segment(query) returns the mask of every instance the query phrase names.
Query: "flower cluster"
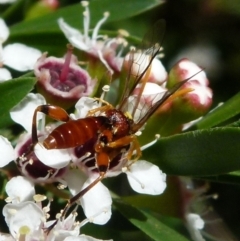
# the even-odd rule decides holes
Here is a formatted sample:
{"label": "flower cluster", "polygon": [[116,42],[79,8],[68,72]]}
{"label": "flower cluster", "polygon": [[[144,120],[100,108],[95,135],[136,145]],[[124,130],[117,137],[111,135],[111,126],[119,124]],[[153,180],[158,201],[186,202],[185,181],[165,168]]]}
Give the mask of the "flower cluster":
{"label": "flower cluster", "polygon": [[84,235],[80,234],[80,228],[89,221],[87,219],[80,223],[75,220],[77,214],[74,212],[65,219],[59,222],[52,228],[50,232],[47,231],[50,226],[56,221],[54,220],[48,221],[51,203],[49,200],[46,206],[42,203],[46,200],[46,196],[36,194],[35,192],[33,183],[21,176],[15,176],[6,184],[6,192],[9,197],[5,200],[8,202],[3,209],[3,213],[6,222],[9,228],[10,234],[0,234],[1,240],[50,240],[60,240],[71,241],[75,240],[82,241],[86,240],[89,241],[97,241],[97,239]]}
{"label": "flower cluster", "polygon": [[[58,20],[59,26],[71,44],[64,58],[48,57],[45,52],[40,58],[40,52],[34,50],[35,58],[26,58],[30,63],[24,63],[25,68],[21,69],[10,63],[7,45],[0,53],[0,61],[4,64],[21,71],[25,71],[34,67],[34,72],[37,79],[37,94],[31,92],[17,105],[11,109],[10,114],[12,119],[26,130],[16,142],[14,148],[7,138],[0,136],[0,167],[4,167],[14,160],[20,172],[26,177],[14,177],[7,183],[6,190],[8,197],[3,212],[5,219],[10,231],[9,235],[2,234],[1,238],[12,240],[96,240],[91,237],[80,235],[80,227],[89,222],[101,225],[107,223],[111,216],[112,197],[107,187],[101,182],[103,178],[113,177],[125,173],[132,189],[141,194],[158,195],[163,193],[166,187],[166,174],[161,171],[159,167],[145,160],[139,160],[143,150],[156,143],[160,135],[141,147],[138,141],[138,137],[144,130],[146,121],[156,112],[154,118],[161,122],[161,118],[172,114],[176,116],[184,114],[184,119],[177,118],[174,129],[204,114],[211,104],[211,91],[208,87],[208,82],[204,72],[198,73],[200,68],[188,60],[181,60],[168,74],[158,57],[161,48],[159,44],[153,43],[146,49],[138,52],[133,49],[126,56],[122,58],[122,49],[128,44],[122,33],[114,39],[99,35],[99,30],[102,24],[107,20],[109,13],[105,13],[94,29],[90,38],[89,34],[90,14],[87,1],[81,1],[84,8],[84,29],[83,33],[69,26],[62,18]],[[68,187],[72,197],[64,210],[58,214],[56,220],[48,221],[49,217],[50,201],[44,208],[40,196],[35,194],[34,183],[51,183],[58,182],[60,188]],[[106,70],[110,73],[111,78],[119,89],[109,86],[115,95],[110,104],[105,98],[111,99],[108,86],[104,85],[101,79]],[[86,70],[79,66],[77,58],[72,54],[73,46],[85,52],[88,58]],[[75,222],[76,210],[68,215],[68,207],[75,204],[81,204],[86,217],[81,223]],[[5,30],[1,32],[2,44],[8,35],[4,22],[0,22]],[[92,97],[101,86],[103,91],[99,99]],[[73,113],[69,114],[61,107],[73,109],[74,104],[75,108]],[[45,121],[46,115],[58,122]],[[24,188],[24,192],[20,191],[20,186]],[[10,76],[1,78],[7,80]],[[113,102],[117,103],[115,108]]]}

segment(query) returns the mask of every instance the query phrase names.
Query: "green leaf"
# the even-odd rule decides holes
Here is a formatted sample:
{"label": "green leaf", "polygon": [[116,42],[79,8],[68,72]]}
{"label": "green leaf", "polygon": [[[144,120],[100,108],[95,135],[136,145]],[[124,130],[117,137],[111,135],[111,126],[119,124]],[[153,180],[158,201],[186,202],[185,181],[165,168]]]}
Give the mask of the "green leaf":
{"label": "green leaf", "polygon": [[233,184],[239,185],[240,183],[240,172],[238,171],[234,171],[236,172],[232,172],[227,174],[215,176],[204,176],[200,178],[206,180],[207,180],[220,183]]}
{"label": "green leaf", "polygon": [[[54,13],[48,14],[38,18],[20,23],[15,25],[11,27],[11,36],[14,37],[21,35],[31,35],[47,33],[51,32],[60,32],[60,30],[57,23],[57,19],[61,17],[64,18],[67,23],[82,30],[83,22],[83,18],[82,14],[85,9],[79,4],[75,4],[70,6],[60,9]],[[124,11],[118,11],[123,8],[123,4],[122,0],[93,0],[89,5],[91,17],[91,26],[95,26],[96,23],[103,17],[103,13],[107,11],[111,14],[106,22],[120,21],[118,20],[129,18],[136,15],[160,5],[164,1],[154,0],[133,0],[124,2]]]}
{"label": "green leaf", "polygon": [[0,104],[1,102],[0,109],[1,116],[0,121],[0,128],[2,128],[9,125],[13,123],[10,117],[9,113],[10,109],[20,102],[26,95],[28,93],[32,90],[36,80],[35,78],[27,77],[24,77],[20,78],[14,79],[0,83],[0,94],[1,92],[0,99]]}
{"label": "green leaf", "polygon": [[161,170],[168,174],[194,176],[199,176],[216,175],[226,173],[240,169],[240,160],[239,162],[240,150],[239,146],[240,140],[240,128],[228,127],[221,128],[217,128],[194,131],[176,135],[170,137],[162,138],[154,145],[149,148],[143,153],[146,158],[145,159],[159,166]]}
{"label": "green leaf", "polygon": [[115,207],[122,213],[123,217],[124,216],[134,225],[154,240],[159,241],[190,241],[185,237],[183,236],[178,233],[173,229],[164,224],[148,212],[142,209],[138,208],[135,207],[126,203],[119,199],[113,199]]}
{"label": "green leaf", "polygon": [[240,113],[240,107],[239,109],[240,103],[240,93],[239,93],[233,97],[226,102],[222,105],[217,108],[208,114],[201,120],[196,124],[197,129],[203,129],[215,126],[235,116]]}

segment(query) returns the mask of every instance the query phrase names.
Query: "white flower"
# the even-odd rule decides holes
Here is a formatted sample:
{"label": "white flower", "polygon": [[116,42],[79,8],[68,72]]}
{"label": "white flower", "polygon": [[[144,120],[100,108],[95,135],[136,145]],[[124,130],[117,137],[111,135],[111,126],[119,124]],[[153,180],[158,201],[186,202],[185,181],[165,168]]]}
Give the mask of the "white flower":
{"label": "white flower", "polygon": [[121,52],[116,56],[116,50],[118,46],[126,46],[126,41],[121,37],[110,39],[106,38],[98,34],[99,30],[103,23],[108,19],[109,13],[105,11],[103,18],[98,22],[93,30],[91,38],[89,35],[90,23],[90,12],[88,6],[88,1],[82,1],[81,3],[85,10],[83,14],[84,18],[84,29],[83,33],[76,29],[68,25],[62,18],[58,19],[59,26],[68,40],[73,46],[94,56],[99,58],[100,60],[111,73],[113,73],[113,68],[119,71],[122,63],[122,58],[119,57]]}
{"label": "white flower", "polygon": [[[6,204],[3,209],[3,213],[4,217],[9,229],[11,236],[7,234],[1,235],[0,234],[0,238],[9,238],[4,240],[31,240],[40,241],[44,240],[49,241],[66,240],[95,241],[99,240],[86,235],[80,234],[80,228],[88,222],[88,220],[85,220],[81,223],[75,221],[76,215],[72,213],[66,218],[62,221],[58,220],[55,226],[51,228],[49,227],[57,220],[46,221],[46,210],[50,211],[48,207],[41,208],[41,203],[35,203],[30,201],[27,201],[16,204]],[[50,228],[48,232],[47,231],[48,228]]]}
{"label": "white flower", "polygon": [[9,35],[9,30],[3,19],[0,18],[0,81],[4,81],[10,79],[11,79],[11,75],[9,71],[6,69],[1,67],[4,65],[8,66],[18,71],[25,71],[33,69],[34,65],[37,60],[41,55],[41,52],[35,48],[29,47],[23,44],[19,43],[9,44],[4,47],[2,46],[3,44],[7,39]]}
{"label": "white flower", "polygon": [[3,209],[3,214],[5,218],[5,220],[9,228],[9,230],[12,236],[16,239],[22,236],[22,235],[35,236],[41,235],[42,236],[41,232],[41,228],[45,219],[44,214],[44,213],[39,206],[38,207],[35,203],[29,201],[16,204],[6,204]]}
{"label": "white flower", "polygon": [[16,176],[18,177],[14,177],[9,181],[8,181],[5,187],[6,192],[8,196],[7,201],[6,199],[7,202],[18,203],[25,201],[29,201],[33,200],[33,196],[35,195],[35,191],[33,183],[26,178],[21,176]]}
{"label": "white flower", "polygon": [[[0,234],[0,240],[32,240],[39,241],[44,240],[49,241],[66,240],[69,236],[69,240],[86,240],[98,240],[88,236],[80,235],[80,228],[84,225],[90,221],[84,219],[82,223],[75,221],[76,216],[76,212],[71,213],[63,220],[54,220],[46,221],[46,218],[49,217],[50,207],[50,201],[46,207],[42,206],[42,201],[46,199],[40,196],[43,195],[35,195],[35,191],[33,186],[31,182],[24,178],[19,176],[11,179],[6,186],[6,190],[9,195],[8,201],[12,201],[12,204],[6,204],[3,209],[3,213],[11,235],[5,234]],[[34,194],[34,199],[37,203],[32,202],[27,199],[33,199]]]}
{"label": "white flower", "polygon": [[87,1],[82,1],[82,4],[85,9],[84,14],[83,12],[84,20],[84,32],[83,34],[79,31],[76,29],[71,27],[61,18],[58,20],[59,26],[64,33],[65,35],[73,46],[80,49],[84,51],[93,52],[93,49],[97,47],[97,43],[99,36],[98,37],[98,32],[101,26],[107,19],[109,15],[109,13],[105,12],[103,19],[100,20],[97,24],[93,31],[92,37],[89,37],[88,32],[89,32],[90,18],[90,14]]}

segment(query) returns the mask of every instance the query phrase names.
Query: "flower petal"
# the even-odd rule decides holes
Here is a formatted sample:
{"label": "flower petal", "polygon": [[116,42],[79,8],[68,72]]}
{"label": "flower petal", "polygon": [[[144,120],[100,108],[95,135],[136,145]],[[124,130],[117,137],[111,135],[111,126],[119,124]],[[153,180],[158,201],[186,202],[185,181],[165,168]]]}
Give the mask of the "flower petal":
{"label": "flower petal", "polygon": [[0,82],[4,82],[4,81],[12,79],[11,73],[5,68],[0,68]]}
{"label": "flower petal", "polygon": [[64,178],[64,179],[67,183],[67,187],[68,185],[69,190],[73,196],[77,194],[77,193],[81,191],[83,185],[87,178],[87,177],[81,170],[75,169],[70,169],[65,173]]}
{"label": "flower petal", "polygon": [[65,36],[73,46],[84,51],[88,50],[88,46],[84,43],[83,38],[83,36],[81,32],[74,28],[73,28],[69,25],[61,18],[57,20],[60,28],[63,32]]}
{"label": "flower petal", "polygon": [[0,240],[3,241],[15,241],[17,240],[13,238],[12,235],[8,234],[0,233]]}
{"label": "flower petal", "polygon": [[130,166],[130,170],[126,172],[129,183],[133,190],[139,193],[154,195],[158,195],[162,193],[165,190],[166,186],[166,174],[162,173],[162,172],[157,166],[150,163],[146,161],[137,161]]}
{"label": "flower petal", "polygon": [[3,215],[5,216],[5,220],[13,237],[18,238],[19,238],[19,233],[23,227],[27,228],[29,232],[29,233],[33,233],[34,231],[39,230],[40,226],[43,222],[45,218],[44,219],[44,214],[42,210],[33,202],[27,201],[28,202],[24,202],[17,204],[6,204],[3,209]]}
{"label": "flower petal", "polygon": [[39,57],[41,56],[41,52],[38,50],[19,43],[15,43],[5,46],[3,49],[3,60],[4,64],[14,69],[19,71],[23,71],[32,70],[34,67],[34,65]]}
{"label": "flower petal", "polygon": [[[35,109],[40,105],[45,104],[46,102],[43,96],[39,94],[36,94],[30,93],[17,105],[11,109],[10,114],[11,118],[17,123],[18,123],[24,127],[26,131],[30,133],[32,128],[32,120]],[[43,115],[40,112],[38,115],[38,120],[42,118]]]}
{"label": "flower petal", "polygon": [[48,150],[38,143],[38,144],[35,145],[34,150],[35,153],[39,160],[47,166],[54,168],[58,168],[57,169],[65,167],[68,165],[71,159],[71,157],[68,149],[54,149]]}
{"label": "flower petal", "polygon": [[33,183],[31,182],[26,178],[21,176],[16,176],[18,177],[13,177],[6,185],[5,189],[7,194],[11,200],[12,203],[19,203],[24,201],[33,200],[33,196],[35,193],[35,191]]}
{"label": "flower petal", "polygon": [[[6,24],[4,20],[1,18],[0,19],[0,44],[1,44],[6,41],[9,35],[9,29]],[[1,60],[1,55],[0,57],[0,62]],[[0,3],[2,3],[1,0]]]}
{"label": "flower petal", "polygon": [[165,69],[165,68],[160,60],[156,58],[154,58],[152,62],[151,68],[151,72],[150,77],[148,81],[156,83],[161,84],[167,79],[167,73]]}
{"label": "flower petal", "polygon": [[0,163],[0,167],[3,167],[7,165],[7,164],[17,158],[16,157],[16,156],[13,148],[11,144],[8,140],[8,139],[2,136],[0,136],[0,157],[1,155]]}
{"label": "flower petal", "polygon": [[[93,223],[102,225],[104,224],[110,219],[111,215],[111,208],[112,200],[108,189],[100,182],[99,182],[85,194],[83,196],[80,200],[82,206],[85,214],[88,219]],[[86,188],[89,185],[96,179],[93,178],[89,178],[84,184],[82,189]]]}
{"label": "flower petal", "polygon": [[95,100],[95,99],[88,97],[83,97],[81,98],[80,98],[78,102],[77,102],[75,106],[76,110],[76,112],[74,116],[74,120],[75,119],[85,118],[90,110],[92,110],[99,107],[98,101],[97,103]]}

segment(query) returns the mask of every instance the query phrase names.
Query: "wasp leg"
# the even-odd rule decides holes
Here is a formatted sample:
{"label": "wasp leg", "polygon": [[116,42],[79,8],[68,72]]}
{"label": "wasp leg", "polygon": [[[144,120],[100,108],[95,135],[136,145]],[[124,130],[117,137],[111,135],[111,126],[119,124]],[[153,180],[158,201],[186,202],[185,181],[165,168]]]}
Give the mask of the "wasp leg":
{"label": "wasp leg", "polygon": [[66,111],[60,107],[52,105],[40,105],[35,109],[32,122],[32,142],[34,146],[37,142],[38,144],[37,127],[37,113],[40,112],[41,112],[50,117],[53,119],[60,121],[67,122],[70,120],[70,117]]}
{"label": "wasp leg", "polygon": [[[141,156],[142,153],[140,147],[137,137],[134,135],[130,135],[121,138],[115,141],[108,143],[108,145],[107,146],[111,148],[117,148],[125,146],[131,144],[129,151],[128,149],[127,159],[133,161],[131,162],[136,162]],[[131,160],[133,156],[135,157],[133,158],[135,159]],[[137,153],[134,153],[135,152]]]}
{"label": "wasp leg", "polygon": [[96,97],[94,97],[94,99],[106,105],[113,106],[111,104],[103,99]]}
{"label": "wasp leg", "polygon": [[112,109],[114,108],[110,105],[104,105],[106,106],[102,106],[89,111],[88,112],[87,116],[93,116],[98,112],[102,113],[105,112],[110,109]]}
{"label": "wasp leg", "polygon": [[99,99],[104,103],[106,103],[106,105],[102,106],[99,107],[89,111],[88,112],[87,116],[93,116],[96,115],[94,114],[98,112],[102,113],[110,109],[113,109],[113,106],[107,102],[103,100]]}

